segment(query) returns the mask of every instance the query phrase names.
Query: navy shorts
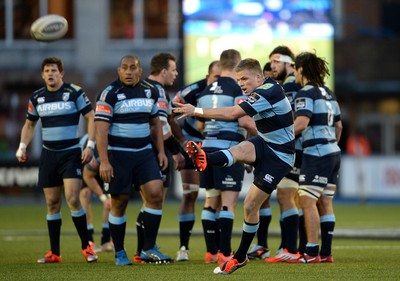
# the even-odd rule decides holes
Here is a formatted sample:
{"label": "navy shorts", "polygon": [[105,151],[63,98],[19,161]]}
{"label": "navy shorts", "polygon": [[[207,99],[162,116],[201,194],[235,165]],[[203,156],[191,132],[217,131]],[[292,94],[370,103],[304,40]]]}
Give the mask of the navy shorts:
{"label": "navy shorts", "polygon": [[255,145],[256,157],[256,161],[252,164],[254,167],[254,179],[253,184],[265,192],[271,194],[283,177],[287,175],[291,171],[292,167],[288,164],[283,161],[276,155],[262,138],[258,136],[256,136],[247,140]]}
{"label": "navy shorts", "polygon": [[321,187],[325,187],[329,184],[333,185],[337,185],[338,179],[338,175],[340,167],[340,153],[336,153],[325,156],[320,157],[304,154],[303,155],[303,159],[299,181],[300,186],[301,185],[316,186]]}
{"label": "navy shorts", "polygon": [[108,152],[110,164],[113,166],[114,176],[111,180],[108,186],[107,193],[114,194],[131,194],[133,184],[137,190],[142,185],[152,180],[161,180],[162,178],[158,162],[152,149],[148,149],[138,152],[133,152],[110,150]]}
{"label": "navy shorts", "polygon": [[82,179],[82,170],[81,155],[82,153],[81,148],[76,148],[68,150],[58,151],[54,151],[43,148],[41,154],[39,164],[39,171],[38,186],[43,187],[52,187],[59,186],[63,185],[63,179],[69,178],[73,178]]}
{"label": "navy shorts", "polygon": [[208,166],[200,175],[200,187],[208,189],[215,189],[223,191],[235,191],[239,192],[241,191],[244,175],[244,163],[236,163],[231,166],[227,167]]}

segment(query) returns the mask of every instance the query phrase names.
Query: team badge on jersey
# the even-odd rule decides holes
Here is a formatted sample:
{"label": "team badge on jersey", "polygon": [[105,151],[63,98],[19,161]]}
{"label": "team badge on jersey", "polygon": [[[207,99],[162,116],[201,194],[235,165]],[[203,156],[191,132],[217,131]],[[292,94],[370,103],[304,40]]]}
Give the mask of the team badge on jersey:
{"label": "team badge on jersey", "polygon": [[120,100],[126,99],[126,95],[123,93],[119,93],[121,94],[117,94],[117,99]]}
{"label": "team badge on jersey", "polygon": [[306,106],[306,99],[304,98],[299,98],[295,100],[295,109],[296,111],[302,109],[304,109]]}
{"label": "team badge on jersey", "polygon": [[147,98],[150,98],[151,96],[151,90],[149,89],[145,89],[145,94]]}
{"label": "team badge on jersey", "polygon": [[247,101],[248,102],[251,104],[255,103],[258,99],[259,101],[260,96],[259,95],[255,93],[251,93],[248,98]]}
{"label": "team badge on jersey", "polygon": [[41,104],[39,103],[44,103],[45,101],[45,97],[39,97],[37,100],[38,103]]}
{"label": "team badge on jersey", "polygon": [[68,92],[64,92],[62,96],[63,101],[68,101],[70,96],[70,93]]}

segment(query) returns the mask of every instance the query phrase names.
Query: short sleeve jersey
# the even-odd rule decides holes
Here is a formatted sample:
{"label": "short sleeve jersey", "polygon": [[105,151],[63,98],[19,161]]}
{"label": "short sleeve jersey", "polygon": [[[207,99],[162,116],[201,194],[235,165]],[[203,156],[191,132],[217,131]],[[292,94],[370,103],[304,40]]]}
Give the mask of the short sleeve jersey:
{"label": "short sleeve jersey", "polygon": [[254,119],[257,128],[258,134],[267,144],[280,159],[292,166],[293,166],[294,142],[294,126],[292,110],[289,100],[286,97],[282,87],[269,77],[264,82],[264,84],[254,90],[249,96],[246,101],[240,104],[241,108],[250,116]]}
{"label": "short sleeve jersey", "polygon": [[143,81],[139,81],[135,86],[125,86],[120,80],[116,80],[104,89],[97,98],[96,106],[95,121],[104,121],[110,123],[109,133],[108,138],[110,151],[111,150],[138,151],[151,148],[150,123],[150,119],[158,116],[158,107],[157,109],[158,94],[153,86]]}
{"label": "short sleeve jersey", "polygon": [[335,129],[334,124],[341,119],[340,109],[337,101],[332,91],[326,87],[319,87],[309,84],[307,84],[297,93],[295,101],[295,116],[305,116],[310,118],[308,126],[302,133],[303,141],[303,153],[316,156],[323,156],[334,153],[339,153],[340,149],[336,141]]}
{"label": "short sleeve jersey", "polygon": [[[247,98],[235,80],[229,77],[220,77],[215,81],[206,87],[201,94],[199,94],[197,102],[198,106],[202,108],[211,108],[230,107],[239,104]],[[205,126],[204,133],[205,139],[202,147],[207,148],[225,149],[235,145],[245,139],[246,134],[246,130],[240,126],[238,121],[227,121],[211,119],[205,119]]]}
{"label": "short sleeve jersey", "polygon": [[59,90],[52,92],[48,91],[46,87],[36,90],[30,98],[28,107],[27,120],[36,121],[40,118],[42,123],[42,134],[43,146],[50,150],[64,150],[79,147],[79,123],[80,115],[84,115],[91,111],[92,107],[90,101],[85,94],[81,87],[74,84],[64,83]]}

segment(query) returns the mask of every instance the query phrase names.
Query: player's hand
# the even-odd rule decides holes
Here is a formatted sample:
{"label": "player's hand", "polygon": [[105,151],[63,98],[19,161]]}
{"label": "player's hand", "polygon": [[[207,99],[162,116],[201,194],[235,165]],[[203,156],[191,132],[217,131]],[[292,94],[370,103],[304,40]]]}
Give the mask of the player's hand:
{"label": "player's hand", "polygon": [[176,170],[179,171],[184,168],[185,164],[185,160],[184,156],[180,153],[177,154],[172,156],[175,163]]}
{"label": "player's hand", "polygon": [[92,160],[93,156],[93,149],[86,147],[83,151],[82,153],[81,160],[83,164],[89,163]]}
{"label": "player's hand", "polygon": [[114,176],[113,172],[113,168],[109,162],[103,161],[100,164],[99,171],[101,179],[106,183],[109,183]]}
{"label": "player's hand", "polygon": [[182,115],[177,118],[179,120],[185,117],[187,117],[194,116],[195,112],[195,108],[193,105],[189,104],[185,104],[179,103],[178,102],[174,104],[179,107],[177,107],[173,108],[172,111],[177,114],[181,114]]}
{"label": "player's hand", "polygon": [[16,156],[20,164],[24,164],[28,159],[29,158],[28,154],[26,150],[26,145],[24,143],[20,143],[18,150],[16,152]]}
{"label": "player's hand", "polygon": [[164,154],[166,153],[158,153],[158,159],[160,167],[161,170],[163,171],[168,168],[168,159],[166,155]]}

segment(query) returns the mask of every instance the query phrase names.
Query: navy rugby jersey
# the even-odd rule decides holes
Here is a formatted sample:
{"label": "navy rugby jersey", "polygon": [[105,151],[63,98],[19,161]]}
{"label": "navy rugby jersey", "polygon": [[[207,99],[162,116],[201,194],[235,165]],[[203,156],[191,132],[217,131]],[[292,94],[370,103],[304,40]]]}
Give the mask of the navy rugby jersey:
{"label": "navy rugby jersey", "polygon": [[289,100],[287,99],[281,86],[269,77],[264,81],[264,84],[255,89],[249,96],[247,100],[239,105],[247,114],[253,118],[256,124],[258,134],[281,160],[293,167],[294,161],[294,124],[292,110]]}
{"label": "navy rugby jersey", "polygon": [[122,84],[120,80],[116,80],[104,89],[97,99],[96,106],[95,121],[103,121],[111,123],[108,136],[109,145],[109,149],[114,150],[137,151],[147,149],[151,149],[150,119],[158,116],[158,110],[157,106],[158,94],[154,87],[141,80],[134,86],[126,86]]}
{"label": "navy rugby jersey", "polygon": [[84,115],[91,111],[92,107],[90,101],[80,87],[74,84],[64,83],[59,90],[52,92],[48,91],[46,87],[36,90],[30,98],[28,108],[27,119],[36,122],[40,117],[42,124],[42,133],[43,147],[52,150],[64,150],[79,147],[79,124],[80,114]]}
{"label": "navy rugby jersey", "polygon": [[[185,87],[176,94],[174,98],[173,102],[186,103],[194,105],[192,106],[197,106],[197,102],[198,96],[207,86],[207,79],[203,79],[189,85]],[[197,123],[197,117],[187,117],[183,119],[183,125],[182,132],[186,138],[186,139],[191,140],[198,142],[203,140],[203,134],[198,130]]]}
{"label": "navy rugby jersey", "polygon": [[[282,84],[282,86],[285,92],[285,94],[289,101],[291,105],[293,113],[295,110],[294,106],[294,102],[297,92],[301,89],[301,85],[296,83],[294,73],[290,73],[286,78]],[[296,136],[295,143],[296,157],[296,161],[295,166],[299,168],[301,165],[301,158],[300,154],[302,153],[302,139],[301,134],[300,134]]]}
{"label": "navy rugby jersey", "polygon": [[341,120],[341,115],[339,106],[333,93],[326,87],[317,87],[307,83],[297,94],[295,100],[295,116],[305,116],[311,119],[307,128],[302,132],[303,142],[303,153],[316,156],[322,156],[334,153],[339,153],[340,149],[337,144],[334,123]]}
{"label": "navy rugby jersey", "polygon": [[163,135],[167,135],[168,133],[172,133],[170,125],[168,121],[169,116],[170,116],[172,111],[171,106],[171,101],[164,88],[159,82],[146,78],[143,82],[148,83],[154,87],[158,92],[158,99],[157,103],[159,118],[160,116],[160,121],[162,121],[163,127],[162,126]]}
{"label": "navy rugby jersey", "polygon": [[[211,108],[230,107],[239,104],[247,98],[235,80],[229,77],[220,77],[207,87],[198,97],[197,103],[199,108]],[[204,136],[205,138],[202,147],[206,148],[225,149],[233,146],[244,140],[247,134],[246,130],[240,126],[238,120],[231,121],[227,121],[211,119],[202,119],[205,121]]]}

